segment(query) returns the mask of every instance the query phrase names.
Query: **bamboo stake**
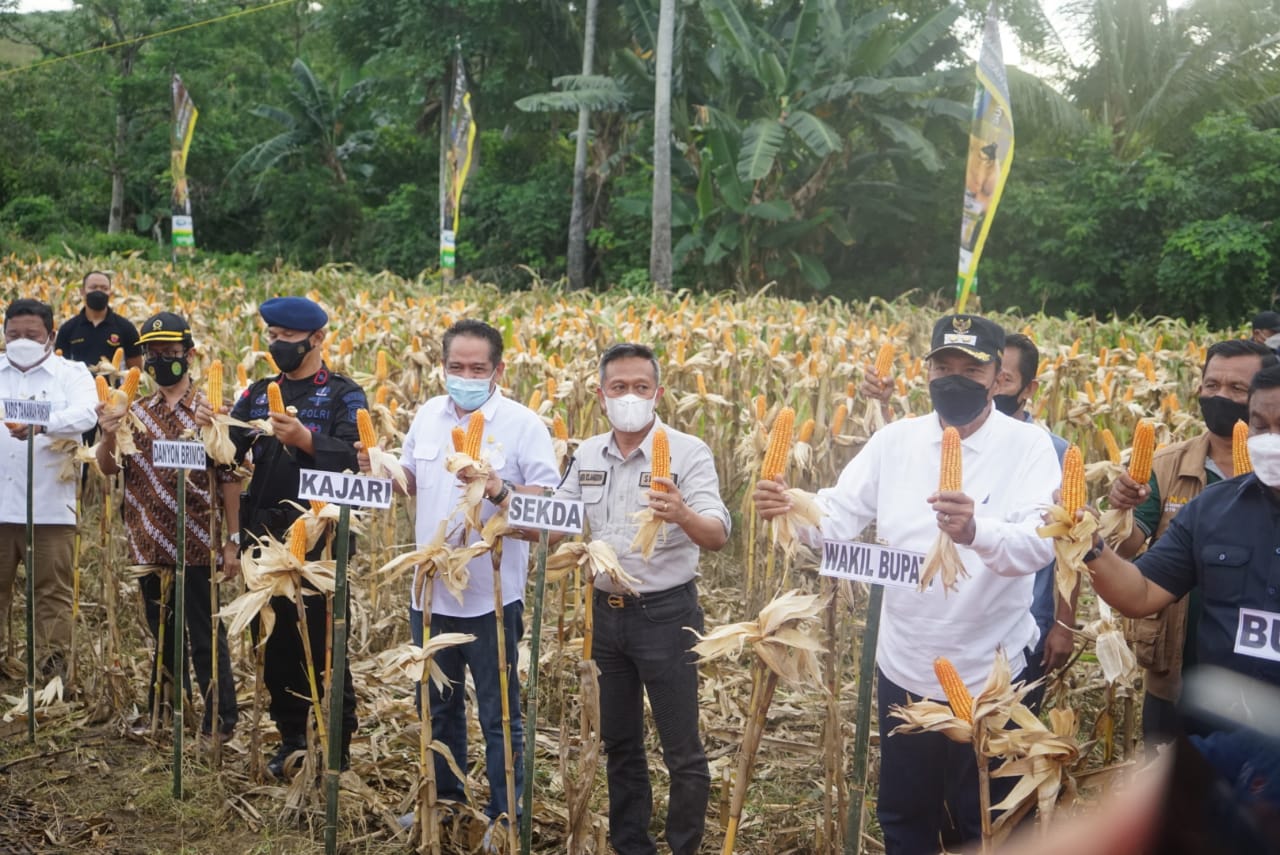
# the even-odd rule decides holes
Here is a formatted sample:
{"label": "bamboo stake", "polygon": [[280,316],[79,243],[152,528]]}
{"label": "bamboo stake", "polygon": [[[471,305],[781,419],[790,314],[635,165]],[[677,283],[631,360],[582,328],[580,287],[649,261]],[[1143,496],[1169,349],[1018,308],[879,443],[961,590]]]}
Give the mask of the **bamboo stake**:
{"label": "bamboo stake", "polygon": [[981,728],[975,728],[973,743],[978,774],[981,828],[982,839],[981,848],[983,855],[989,855],[992,850],[991,798],[990,789],[989,760],[986,753],[986,740],[981,733]]}
{"label": "bamboo stake", "polygon": [[744,732],[734,784],[728,824],[721,855],[731,855],[734,851],[736,836],[745,800],[751,772],[767,718],[767,714],[778,680],[778,675],[758,658],[753,665],[753,688],[749,706],[748,720]]}
{"label": "bamboo stake", "polygon": [[509,851],[516,852],[518,844],[516,826],[511,815],[516,801],[513,751],[511,731],[511,719],[508,666],[505,648],[504,606],[502,593],[501,564],[504,537],[500,535],[495,538],[491,549],[492,563],[494,570],[494,588],[497,652],[501,698],[505,777],[508,809],[506,820]]}
{"label": "bamboo stake", "polygon": [[[432,751],[433,737],[430,701],[430,664],[423,669],[418,688],[420,727],[419,766],[422,779],[418,794],[417,817],[419,840],[418,852],[440,855],[441,849],[440,829],[435,817],[438,797],[438,788],[435,770],[435,761]],[[423,586],[422,603],[423,627],[423,646],[430,638],[431,612],[434,589],[434,579]]]}
{"label": "bamboo stake", "polygon": [[531,855],[532,825],[536,743],[535,729],[537,718],[540,639],[548,546],[548,534],[546,530],[541,530],[539,537],[535,568],[535,579],[530,648],[530,672],[527,687],[527,698],[526,735],[524,750],[525,773],[524,777],[523,810],[520,823],[521,855]]}
{"label": "bamboo stake", "polygon": [[823,580],[823,593],[829,598],[825,613],[825,628],[829,647],[823,655],[824,675],[826,687],[826,713],[824,749],[823,842],[827,851],[833,852],[840,848],[840,835],[843,830],[839,816],[842,760],[839,706],[839,676],[837,666],[838,655],[836,642],[838,601],[836,588],[838,584],[835,580],[827,578]]}
{"label": "bamboo stake", "polygon": [[847,829],[844,841],[844,855],[856,855],[860,850],[863,835],[866,786],[870,733],[871,705],[875,667],[875,657],[883,596],[883,586],[871,585],[865,626],[862,634],[857,691],[857,706],[855,714],[855,743],[849,795]]}
{"label": "bamboo stake", "polygon": [[323,719],[323,710],[319,694],[319,687],[316,679],[315,666],[307,628],[303,589],[299,584],[295,596],[295,603],[297,612],[298,628],[302,639],[308,682],[312,704],[316,719],[316,729],[318,738],[323,745],[326,741],[327,733]]}
{"label": "bamboo stake", "polygon": [[81,571],[80,564],[82,535],[79,523],[83,513],[83,492],[85,468],[82,463],[76,483],[76,516],[77,524],[73,540],[73,575],[71,639],[68,661],[68,683],[75,685],[78,678],[77,635],[77,626],[80,616],[80,593]]}
{"label": "bamboo stake", "polygon": [[326,777],[326,802],[325,847],[326,855],[335,855],[337,847],[337,823],[344,715],[344,693],[347,647],[347,569],[349,549],[350,505],[340,505],[336,540],[335,589],[333,597],[332,622],[332,661],[331,679],[327,688],[329,704],[328,758]]}
{"label": "bamboo stake", "polygon": [[183,796],[183,771],[182,756],[184,729],[183,706],[183,684],[186,673],[185,655],[185,583],[186,561],[185,551],[186,541],[186,470],[177,469],[176,505],[177,517],[176,547],[177,560],[174,572],[174,617],[172,683],[173,699],[172,703],[173,743],[173,797],[180,800]]}
{"label": "bamboo stake", "polygon": [[27,726],[29,742],[35,743],[35,648],[34,643],[35,555],[33,490],[35,425],[28,424],[27,429],[26,537],[27,547],[25,559],[26,579],[26,629],[27,675]]}
{"label": "bamboo stake", "polygon": [[218,642],[220,621],[217,615],[219,611],[218,557],[221,541],[221,522],[219,504],[219,490],[214,472],[208,469],[207,486],[209,494],[210,543],[209,556],[209,599],[211,623],[211,651],[212,661],[208,700],[211,728],[210,763],[215,770],[221,767],[222,728],[220,718],[219,677],[220,662]]}
{"label": "bamboo stake", "polygon": [[165,691],[165,642],[167,638],[167,614],[171,607],[172,577],[163,571],[156,571],[160,577],[161,591],[161,598],[158,608],[158,617],[154,676],[152,688],[151,735],[153,739],[157,734],[160,724],[160,717]]}

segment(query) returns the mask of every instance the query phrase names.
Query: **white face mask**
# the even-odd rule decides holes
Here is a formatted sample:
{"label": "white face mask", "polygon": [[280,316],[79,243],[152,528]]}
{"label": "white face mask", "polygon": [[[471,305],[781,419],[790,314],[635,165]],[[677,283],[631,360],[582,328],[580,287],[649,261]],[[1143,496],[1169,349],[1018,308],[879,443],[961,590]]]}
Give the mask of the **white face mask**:
{"label": "white face mask", "polygon": [[614,429],[626,433],[634,433],[646,427],[653,418],[656,405],[656,398],[642,398],[632,393],[614,398],[605,397],[606,414]]}
{"label": "white face mask", "polygon": [[34,367],[44,360],[50,352],[50,342],[37,342],[30,339],[22,338],[8,342],[4,350],[10,364],[22,371],[26,371]]}
{"label": "white face mask", "polygon": [[1248,451],[1254,472],[1263,483],[1270,487],[1280,488],[1280,434],[1269,433],[1250,436],[1247,441]]}

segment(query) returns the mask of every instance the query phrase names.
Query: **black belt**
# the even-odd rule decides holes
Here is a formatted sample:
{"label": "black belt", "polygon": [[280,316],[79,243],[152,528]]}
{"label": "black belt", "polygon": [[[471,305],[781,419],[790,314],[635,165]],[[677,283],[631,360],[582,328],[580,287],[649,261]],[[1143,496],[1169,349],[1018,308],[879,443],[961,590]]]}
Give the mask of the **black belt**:
{"label": "black belt", "polygon": [[633,608],[660,602],[668,598],[687,592],[696,593],[696,579],[692,579],[686,583],[672,588],[656,592],[637,595],[631,595],[607,592],[596,589],[594,593],[595,603],[600,606],[616,609]]}

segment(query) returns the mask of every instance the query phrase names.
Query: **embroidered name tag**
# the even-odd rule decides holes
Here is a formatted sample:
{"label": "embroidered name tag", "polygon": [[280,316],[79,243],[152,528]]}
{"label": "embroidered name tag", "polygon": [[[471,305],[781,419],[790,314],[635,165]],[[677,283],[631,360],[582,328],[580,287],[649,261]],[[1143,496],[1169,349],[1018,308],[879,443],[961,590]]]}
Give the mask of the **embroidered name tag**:
{"label": "embroidered name tag", "polygon": [[579,473],[579,482],[580,486],[587,487],[604,486],[606,482],[607,471],[603,470],[581,470]]}
{"label": "embroidered name tag", "polygon": [[1274,661],[1280,661],[1280,613],[1241,608],[1239,612],[1239,616],[1234,653]]}
{"label": "embroidered name tag", "polygon": [[[651,472],[647,471],[641,474],[639,480],[639,487],[644,488],[650,487],[652,478]],[[678,474],[673,472],[670,477],[672,481],[678,485]]]}

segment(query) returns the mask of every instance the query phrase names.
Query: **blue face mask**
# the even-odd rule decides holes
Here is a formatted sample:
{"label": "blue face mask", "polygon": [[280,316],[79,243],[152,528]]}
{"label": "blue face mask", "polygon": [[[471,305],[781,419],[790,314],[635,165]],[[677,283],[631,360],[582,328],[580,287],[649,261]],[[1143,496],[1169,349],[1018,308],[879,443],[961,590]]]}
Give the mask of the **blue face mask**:
{"label": "blue face mask", "polygon": [[487,401],[491,394],[492,374],[487,378],[467,378],[451,375],[446,375],[446,391],[459,409],[465,412],[470,412],[478,409]]}

